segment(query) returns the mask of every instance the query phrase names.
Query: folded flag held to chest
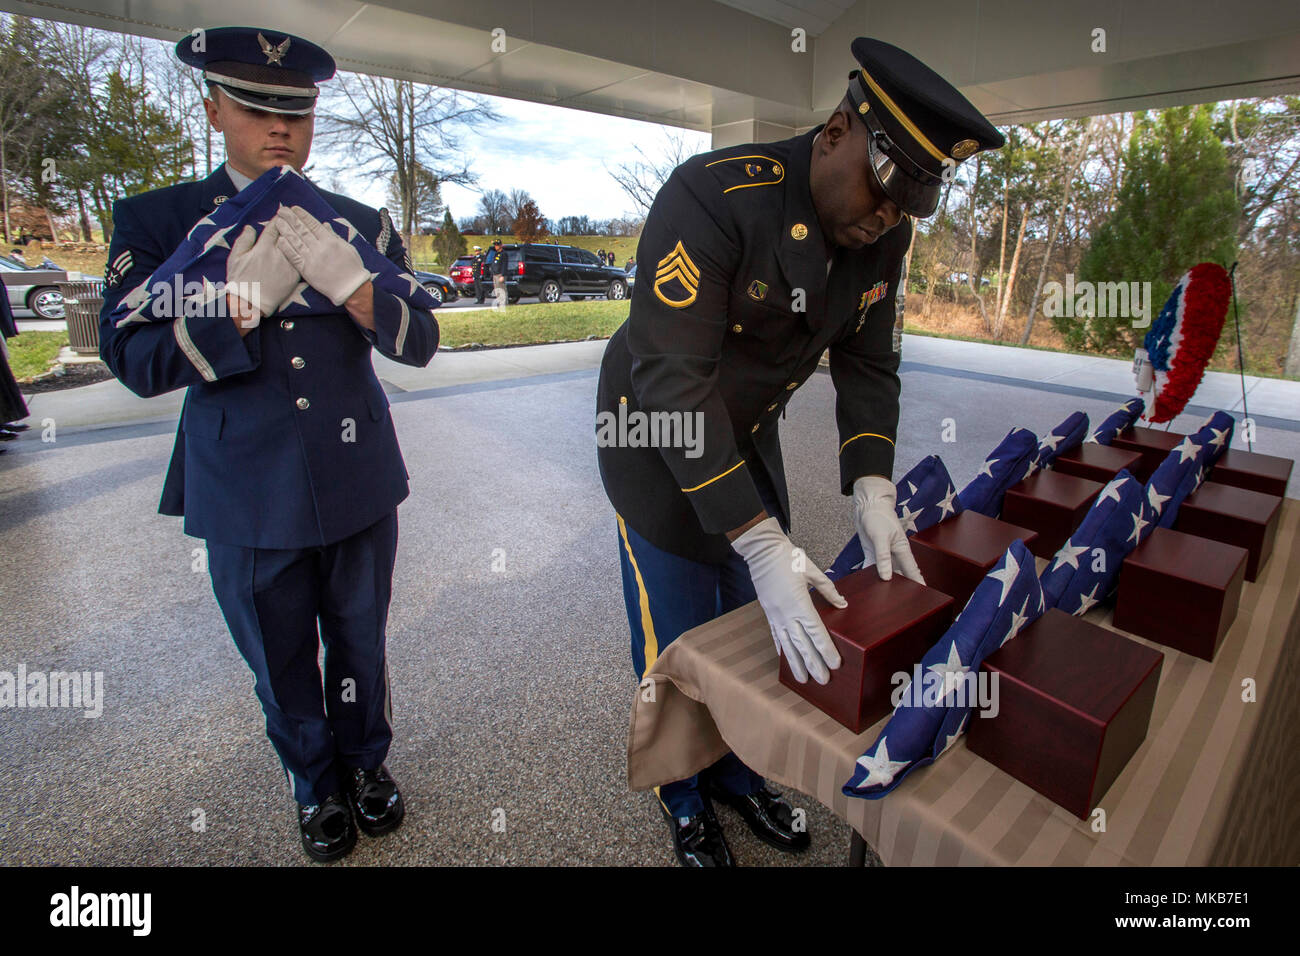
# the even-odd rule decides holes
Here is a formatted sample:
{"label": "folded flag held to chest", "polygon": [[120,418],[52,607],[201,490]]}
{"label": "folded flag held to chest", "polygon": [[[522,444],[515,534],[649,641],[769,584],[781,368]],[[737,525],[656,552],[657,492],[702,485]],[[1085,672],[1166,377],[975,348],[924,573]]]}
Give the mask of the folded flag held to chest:
{"label": "folded flag held to chest", "polygon": [[[373,246],[290,166],[274,167],[198,222],[177,249],[142,283],[124,297],[110,316],[115,328],[138,322],[169,322],[179,317],[226,316],[226,293],[231,291],[247,302],[255,301],[247,291],[227,286],[227,264],[233,243],[250,228],[259,236],[282,207],[296,207],[332,229],[358,251],[376,289],[390,293],[411,306],[431,311],[439,305],[412,274],[402,271]],[[337,313],[344,311],[303,281],[275,314],[287,317]]]}

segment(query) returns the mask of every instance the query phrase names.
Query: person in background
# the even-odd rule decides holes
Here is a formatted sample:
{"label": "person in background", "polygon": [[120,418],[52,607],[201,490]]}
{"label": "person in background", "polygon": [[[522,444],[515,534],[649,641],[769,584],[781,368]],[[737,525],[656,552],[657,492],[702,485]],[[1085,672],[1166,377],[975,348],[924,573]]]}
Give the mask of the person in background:
{"label": "person in background", "polygon": [[496,307],[505,307],[507,303],[506,272],[507,257],[501,239],[494,240],[490,269],[493,281],[493,292]]}
{"label": "person in background", "polygon": [[[0,277],[0,423],[0,443],[16,440],[19,432],[28,430],[29,425],[18,423],[19,419],[28,417],[29,412],[8,361],[8,353],[5,340],[17,335],[18,331],[10,305],[7,290]],[[0,446],[0,452],[6,450]]]}
{"label": "person in background", "polygon": [[485,285],[483,280],[485,267],[484,254],[481,246],[475,245],[473,251],[472,269],[474,293],[476,303],[480,304],[484,303]]}

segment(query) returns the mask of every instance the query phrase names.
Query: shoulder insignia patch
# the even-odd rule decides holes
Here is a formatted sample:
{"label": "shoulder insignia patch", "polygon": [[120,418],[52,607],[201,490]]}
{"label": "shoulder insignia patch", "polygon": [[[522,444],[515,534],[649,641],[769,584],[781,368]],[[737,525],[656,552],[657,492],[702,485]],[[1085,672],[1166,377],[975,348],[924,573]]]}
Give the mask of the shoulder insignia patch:
{"label": "shoulder insignia patch", "polygon": [[375,248],[383,255],[387,255],[387,250],[393,231],[393,223],[386,207],[379,209],[380,224],[381,226],[379,234],[375,242]]}
{"label": "shoulder insignia patch", "polygon": [[784,177],[784,166],[778,161],[765,155],[744,155],[712,161],[706,165],[718,180],[724,193],[743,188],[755,186],[774,185],[781,182]]}
{"label": "shoulder insignia patch", "polygon": [[658,262],[653,287],[656,297],[669,306],[675,308],[685,308],[695,301],[698,290],[700,276],[699,271],[679,240],[672,251]]}
{"label": "shoulder insignia patch", "polygon": [[112,289],[118,287],[123,281],[125,276],[133,266],[133,256],[130,249],[126,249],[106,267],[104,281],[107,288]]}

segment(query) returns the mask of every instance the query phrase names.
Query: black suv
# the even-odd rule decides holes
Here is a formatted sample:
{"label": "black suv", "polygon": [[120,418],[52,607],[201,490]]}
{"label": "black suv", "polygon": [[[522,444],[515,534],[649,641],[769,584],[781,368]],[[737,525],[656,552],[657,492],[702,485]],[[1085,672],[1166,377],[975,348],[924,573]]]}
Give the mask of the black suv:
{"label": "black suv", "polygon": [[[537,297],[541,302],[556,303],[565,293],[574,300],[598,297],[620,300],[627,298],[629,287],[627,276],[623,269],[602,264],[594,252],[571,246],[540,243],[504,244],[503,250],[507,257],[506,264],[507,294],[510,302],[516,302],[522,297]],[[489,280],[488,295],[491,289]]]}

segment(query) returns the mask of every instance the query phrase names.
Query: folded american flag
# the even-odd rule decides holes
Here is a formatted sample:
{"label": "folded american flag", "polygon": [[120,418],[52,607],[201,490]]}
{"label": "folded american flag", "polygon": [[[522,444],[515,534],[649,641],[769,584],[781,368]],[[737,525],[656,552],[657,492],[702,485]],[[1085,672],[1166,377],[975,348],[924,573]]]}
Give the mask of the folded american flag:
{"label": "folded american flag", "polygon": [[1036,435],[1028,428],[1014,427],[986,459],[979,473],[959,494],[962,507],[995,518],[1001,513],[1005,491],[1035,471],[1039,443]]}
{"label": "folded american flag", "polygon": [[946,634],[927,652],[914,672],[913,679],[901,689],[899,702],[874,744],[857,760],[853,774],[841,789],[846,795],[873,799],[882,797],[896,787],[908,773],[937,759],[964,731],[974,705],[981,702],[976,686],[982,659],[1015,636],[1046,609],[1044,595],[1037,576],[1035,560],[1021,540],[1015,540],[992,571],[986,575]]}
{"label": "folded american flag", "polygon": [[1035,463],[1038,469],[1050,468],[1058,456],[1080,445],[1088,432],[1089,422],[1088,416],[1082,411],[1076,411],[1054,429],[1040,442]]}
{"label": "folded american flag", "polygon": [[1146,499],[1147,488],[1125,469],[1119,472],[1098,495],[1086,516],[1049,563],[1040,577],[1047,607],[1054,607],[1074,615],[1081,615],[1110,596],[1115,588],[1123,559],[1151,533],[1155,526],[1156,510]]}
{"label": "folded american flag", "polygon": [[[281,206],[298,206],[345,238],[359,253],[375,287],[421,309],[432,310],[439,305],[414,276],[400,270],[365,240],[354,226],[338,214],[290,165],[271,169],[198,222],[177,249],[141,284],[123,298],[110,317],[116,328],[134,322],[168,322],[180,316],[224,315],[228,258],[231,244],[249,226],[259,235]],[[289,317],[340,312],[327,298],[302,281],[289,301],[275,314]],[[255,301],[247,294],[239,295],[246,301]]]}
{"label": "folded american flag", "polygon": [[[938,455],[930,455],[920,462],[896,483],[896,502],[897,512],[905,532],[910,535],[925,529],[962,510],[955,488],[948,471]],[[825,573],[832,581],[864,566],[865,556],[859,536],[855,533]]]}
{"label": "folded american flag", "polygon": [[1135,397],[1126,401],[1114,412],[1109,415],[1093,432],[1086,440],[1104,445],[1110,445],[1117,434],[1135,423],[1145,410],[1145,400],[1141,397]]}
{"label": "folded american flag", "polygon": [[1169,528],[1175,523],[1182,501],[1199,487],[1211,465],[1227,449],[1233,430],[1233,419],[1226,412],[1218,411],[1209,417],[1199,431],[1184,437],[1183,441],[1169,453],[1153,473],[1148,482],[1148,499],[1156,510],[1158,526]]}
{"label": "folded american flag", "polygon": [[1235,427],[1235,420],[1227,411],[1219,410],[1207,417],[1198,428],[1198,432],[1205,434],[1208,446],[1206,464],[1207,469],[1215,463],[1230,446]]}

